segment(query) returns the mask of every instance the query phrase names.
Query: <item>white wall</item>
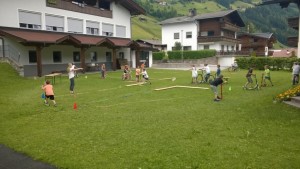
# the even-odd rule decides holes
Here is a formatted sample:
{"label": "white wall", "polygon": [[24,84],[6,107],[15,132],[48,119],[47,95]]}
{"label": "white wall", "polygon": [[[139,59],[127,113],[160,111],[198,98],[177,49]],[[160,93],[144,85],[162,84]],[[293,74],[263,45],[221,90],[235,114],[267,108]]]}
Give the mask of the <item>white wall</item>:
{"label": "white wall", "polygon": [[222,67],[226,66],[225,67],[229,66],[228,67],[232,65],[234,63],[235,57],[224,57],[220,56],[218,59],[218,65],[219,63]]}
{"label": "white wall", "polygon": [[[18,9],[22,10],[42,13],[42,29],[45,30],[45,14],[49,14],[61,16],[65,16],[65,32],[68,32],[66,25],[67,25],[66,21],[68,16],[69,17],[75,18],[83,20],[85,24],[86,20],[100,22],[100,28],[99,32],[102,33],[101,28],[101,23],[109,23],[114,24],[114,37],[116,34],[115,29],[115,25],[121,25],[126,27],[126,38],[131,38],[131,25],[130,18],[131,16],[129,11],[122,6],[118,4],[112,3],[111,6],[112,12],[113,10],[112,18],[101,17],[93,15],[78,13],[79,12],[68,11],[56,8],[46,7],[46,0],[27,0],[23,2],[16,0],[10,0],[8,1],[4,0],[0,0],[0,26],[9,27],[14,27],[19,28],[19,20]],[[85,26],[84,29],[85,32]]]}
{"label": "white wall", "polygon": [[[164,25],[162,25],[162,44],[167,44],[167,50],[170,51],[172,50],[172,47],[174,47],[175,42],[179,42],[182,43],[183,46],[191,46],[192,49],[190,50],[198,50],[197,47],[197,26],[195,22],[187,22],[183,23],[179,23]],[[186,39],[186,32],[192,32],[192,38],[188,39]],[[174,39],[174,33],[179,33],[179,39]]]}

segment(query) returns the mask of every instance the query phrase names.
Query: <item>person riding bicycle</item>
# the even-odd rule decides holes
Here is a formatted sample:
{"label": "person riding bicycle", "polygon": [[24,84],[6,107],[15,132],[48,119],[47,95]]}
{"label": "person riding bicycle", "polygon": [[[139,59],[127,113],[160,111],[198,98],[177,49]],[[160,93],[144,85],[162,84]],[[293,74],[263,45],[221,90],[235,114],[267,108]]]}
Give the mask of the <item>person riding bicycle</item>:
{"label": "person riding bicycle", "polygon": [[232,65],[232,71],[236,71],[238,67],[238,65],[236,61],[234,61],[234,63]]}

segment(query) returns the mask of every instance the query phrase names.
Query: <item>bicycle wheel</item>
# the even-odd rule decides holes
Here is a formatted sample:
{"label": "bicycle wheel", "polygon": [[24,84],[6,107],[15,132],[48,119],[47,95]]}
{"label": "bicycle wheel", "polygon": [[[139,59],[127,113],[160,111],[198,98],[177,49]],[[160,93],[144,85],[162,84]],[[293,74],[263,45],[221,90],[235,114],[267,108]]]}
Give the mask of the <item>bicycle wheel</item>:
{"label": "bicycle wheel", "polygon": [[209,84],[216,79],[215,78],[213,75],[210,75],[207,80],[207,81]]}
{"label": "bicycle wheel", "polygon": [[232,67],[228,67],[227,71],[228,69],[228,72],[231,72],[233,70]]}
{"label": "bicycle wheel", "polygon": [[202,74],[198,74],[197,81],[197,83],[203,83],[204,82],[203,75]]}

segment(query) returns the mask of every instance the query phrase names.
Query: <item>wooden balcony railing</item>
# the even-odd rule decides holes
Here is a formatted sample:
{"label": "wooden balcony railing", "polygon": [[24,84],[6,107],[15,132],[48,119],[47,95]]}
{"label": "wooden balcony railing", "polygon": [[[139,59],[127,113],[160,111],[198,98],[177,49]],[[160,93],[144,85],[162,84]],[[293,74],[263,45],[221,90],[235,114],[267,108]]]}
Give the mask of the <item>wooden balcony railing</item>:
{"label": "wooden balcony railing", "polygon": [[238,32],[240,29],[241,28],[228,22],[222,22],[221,24],[221,28],[224,29],[236,32]]}
{"label": "wooden balcony railing", "polygon": [[242,43],[242,46],[245,47],[263,47],[267,46],[266,42],[249,42],[247,43]]}
{"label": "wooden balcony railing", "polygon": [[102,9],[95,7],[84,5],[80,5],[72,3],[72,1],[68,0],[46,0],[46,5],[47,7],[51,7],[71,11],[82,13],[99,16],[101,17],[112,18],[112,11],[108,10]]}
{"label": "wooden balcony railing", "polygon": [[296,18],[288,18],[288,25],[293,28],[298,30],[299,28],[299,18],[298,17]]}
{"label": "wooden balcony railing", "polygon": [[235,37],[219,36],[198,36],[198,42],[202,43],[205,42],[216,42],[223,41],[235,43],[240,43],[240,40],[238,39],[233,38]]}
{"label": "wooden balcony railing", "polygon": [[292,47],[297,47],[298,45],[298,37],[288,37],[287,40],[288,45]]}

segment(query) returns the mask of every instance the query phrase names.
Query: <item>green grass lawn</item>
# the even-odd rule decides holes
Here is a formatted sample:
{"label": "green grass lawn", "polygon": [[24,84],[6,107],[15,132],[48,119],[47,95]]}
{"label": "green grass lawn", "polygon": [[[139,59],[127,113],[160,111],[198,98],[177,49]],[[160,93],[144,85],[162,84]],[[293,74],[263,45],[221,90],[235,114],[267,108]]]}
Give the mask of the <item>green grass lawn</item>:
{"label": "green grass lawn", "polygon": [[[233,73],[223,72],[224,76],[230,77],[229,83],[223,86],[224,99],[220,102],[213,102],[213,94],[211,90],[180,88],[158,91],[153,90],[157,88],[178,85],[209,87],[207,84],[191,85],[191,71],[148,69],[152,84],[148,85],[126,87],[133,82],[121,81],[121,71],[109,72],[107,79],[100,79],[98,74],[85,74],[75,79],[76,98],[69,94],[69,82],[67,76],[63,76],[61,80],[57,80],[54,86],[56,99],[58,107],[43,105],[41,86],[45,78],[22,78],[8,65],[0,62],[0,107],[1,111],[0,122],[0,143],[39,160],[51,163],[59,168],[80,169],[178,169],[194,169],[198,168],[211,169],[221,168],[240,169],[252,168],[283,169],[300,168],[300,110],[281,103],[273,103],[273,97],[291,87],[291,73],[278,71],[271,73],[275,86],[263,88],[257,91],[246,91],[241,88],[246,81],[245,70]],[[175,82],[165,78],[177,77]],[[76,111],[72,108],[75,102],[78,106]],[[253,71],[260,76],[262,71]]]}

